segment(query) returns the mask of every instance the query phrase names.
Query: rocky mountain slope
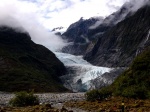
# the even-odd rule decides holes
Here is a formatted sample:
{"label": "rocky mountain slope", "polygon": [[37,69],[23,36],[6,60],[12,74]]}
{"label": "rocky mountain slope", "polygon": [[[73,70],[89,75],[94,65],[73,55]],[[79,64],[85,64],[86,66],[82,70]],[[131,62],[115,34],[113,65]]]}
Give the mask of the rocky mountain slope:
{"label": "rocky mountain slope", "polygon": [[109,29],[115,25],[119,22],[123,20],[127,17],[131,15],[130,8],[128,8],[133,6],[130,4],[125,4],[116,12],[115,12],[104,19],[102,17],[92,18],[85,20],[82,18],[78,21],[70,25],[66,32],[62,34],[62,37],[70,42],[72,42],[71,44],[67,46],[62,49],[62,52],[78,55],[82,55],[84,54],[93,48],[93,45],[91,44],[95,44],[95,43],[99,37],[100,36],[106,32]]}
{"label": "rocky mountain slope", "polygon": [[17,31],[11,28],[5,27],[0,27],[0,91],[19,91],[24,90],[29,91],[33,90],[36,92],[55,92],[66,91],[67,89],[62,86],[61,82],[58,77],[64,75],[66,71],[66,70],[62,62],[59,61],[53,53],[43,46],[41,45],[36,44],[31,40],[30,36],[26,33],[17,32]]}
{"label": "rocky mountain slope", "polygon": [[124,20],[118,23],[118,24],[111,28],[106,32],[103,35],[99,36],[99,38],[93,49],[84,56],[84,59],[95,65],[101,66],[114,67],[126,67],[130,65],[132,61],[137,55],[139,53],[149,46],[150,46],[150,6],[145,6],[140,9],[134,14],[128,17]]}
{"label": "rocky mountain slope", "polygon": [[113,84],[103,89],[105,92],[105,90],[108,91],[114,95],[133,98],[139,98],[141,99],[150,98],[150,86],[149,88],[150,82],[150,47],[146,49],[146,50],[136,57],[131,65],[128,70],[127,70],[123,73],[115,80]]}
{"label": "rocky mountain slope", "polygon": [[88,44],[91,39],[92,38],[87,37],[89,36],[87,35],[89,30],[88,30],[90,26],[95,24],[96,20],[97,22],[98,20],[94,18],[92,18],[85,20],[82,18],[80,20],[70,25],[66,32],[62,34],[62,37],[67,40],[67,41],[71,43],[71,44],[67,46],[62,49],[62,52],[67,53],[78,55],[83,54],[86,49]]}

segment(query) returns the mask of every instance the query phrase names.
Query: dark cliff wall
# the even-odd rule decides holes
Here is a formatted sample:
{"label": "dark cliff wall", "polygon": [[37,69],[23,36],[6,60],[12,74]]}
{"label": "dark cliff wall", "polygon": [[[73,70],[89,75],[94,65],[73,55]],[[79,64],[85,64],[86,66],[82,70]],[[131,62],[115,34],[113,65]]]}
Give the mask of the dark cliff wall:
{"label": "dark cliff wall", "polygon": [[84,59],[95,65],[101,66],[114,67],[120,66],[121,67],[125,67],[129,66],[129,65],[138,53],[140,52],[148,46],[150,46],[150,39],[149,35],[150,31],[150,6],[144,6],[143,8],[139,9],[136,13],[122,21],[110,29],[101,36],[99,38],[93,49],[84,56]]}

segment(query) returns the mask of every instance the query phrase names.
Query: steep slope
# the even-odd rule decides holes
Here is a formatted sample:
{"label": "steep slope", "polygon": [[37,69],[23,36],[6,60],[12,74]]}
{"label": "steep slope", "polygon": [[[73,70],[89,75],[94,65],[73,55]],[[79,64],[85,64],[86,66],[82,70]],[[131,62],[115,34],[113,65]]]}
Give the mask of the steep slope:
{"label": "steep slope", "polygon": [[70,25],[66,32],[62,34],[62,37],[67,40],[67,41],[71,43],[71,44],[67,46],[62,49],[62,52],[67,53],[78,55],[84,54],[85,50],[86,50],[87,46],[88,45],[90,40],[92,39],[88,37],[89,28],[90,26],[95,24],[95,22],[99,19],[92,18],[85,20],[82,18],[80,20]]}
{"label": "steep slope", "polygon": [[26,90],[28,91],[33,89],[34,91],[39,92],[53,92],[66,91],[66,89],[62,86],[61,82],[58,77],[64,75],[66,70],[64,66],[56,57],[53,53],[46,48],[44,46],[35,44],[31,39],[27,33],[21,33],[16,31],[11,28],[5,27],[0,27],[0,91],[17,91]]}
{"label": "steep slope", "polygon": [[[69,42],[83,43],[87,41],[83,38],[86,37],[88,32],[88,28],[92,25],[95,24],[96,20],[97,21],[99,20],[95,18],[92,18],[85,20],[82,18],[80,20],[70,25],[66,32],[61,36],[63,36],[67,38]],[[83,36],[85,37],[82,37]]]}
{"label": "steep slope", "polygon": [[118,95],[126,97],[137,98],[145,99],[146,98],[150,98],[150,66],[150,47],[143,52],[135,58],[129,69],[127,70],[123,73],[115,80],[113,84],[108,87],[103,89],[103,91],[106,90],[106,91],[108,90],[114,94],[114,95]]}
{"label": "steep slope", "polygon": [[123,20],[127,17],[131,15],[132,14],[130,10],[130,9],[132,6],[132,4],[128,3],[128,4],[126,3],[117,11],[113,13],[104,19],[102,17],[96,18],[92,18],[85,20],[82,18],[78,21],[70,25],[66,32],[62,35],[64,39],[66,39],[70,42],[72,42],[72,44],[63,48],[62,50],[63,52],[78,55],[82,55],[84,54],[93,48],[93,46],[97,40],[97,38],[107,31],[108,30],[119,22]]}
{"label": "steep slope", "polygon": [[101,36],[99,38],[93,49],[84,56],[84,59],[95,65],[101,66],[112,67],[125,67],[129,66],[129,65],[138,53],[140,53],[145,47],[150,46],[150,6],[145,6],[140,9],[134,14],[133,15],[128,17],[124,20],[120,22],[116,25],[110,29]]}
{"label": "steep slope", "polygon": [[108,29],[112,27],[126,18],[132,15],[131,8],[134,6],[130,3],[125,3],[119,10],[106,17],[105,19],[101,21],[97,21],[94,25],[89,27],[88,37],[89,35],[89,37],[92,36],[96,35],[100,33],[101,34],[105,33]]}

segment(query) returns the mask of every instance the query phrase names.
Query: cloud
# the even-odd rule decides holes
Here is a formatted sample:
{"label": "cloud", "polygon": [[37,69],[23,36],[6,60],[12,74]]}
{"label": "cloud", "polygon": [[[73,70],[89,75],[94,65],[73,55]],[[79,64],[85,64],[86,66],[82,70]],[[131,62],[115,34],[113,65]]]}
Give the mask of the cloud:
{"label": "cloud", "polygon": [[55,51],[60,49],[66,45],[66,43],[59,37],[53,34],[46,29],[45,28],[39,21],[38,18],[40,18],[36,13],[36,12],[38,9],[38,7],[33,3],[29,3],[25,1],[11,0],[0,0],[0,26],[4,26],[3,25],[11,27],[23,32],[28,32],[31,37],[32,40],[36,43],[41,44],[45,46],[51,50]]}
{"label": "cloud", "polygon": [[44,24],[45,27],[50,29],[51,30],[56,27],[63,26],[63,27],[67,27],[71,24],[77,21],[82,17],[86,19],[87,19],[94,16],[101,16],[105,17],[117,10],[118,10],[121,5],[128,0],[33,0],[35,1],[27,0],[30,4],[31,2],[37,5],[38,7],[37,13],[40,15],[41,15],[40,21]]}
{"label": "cloud", "polygon": [[30,35],[33,41],[39,44],[42,44],[52,50],[56,50],[60,49],[67,44],[59,37],[47,31],[47,29],[51,30],[56,27],[62,26],[67,27],[74,22],[78,20],[82,17],[87,19],[88,18],[95,16],[100,16],[105,17],[112,13],[113,12],[118,10],[125,2],[129,2],[129,1],[133,4],[133,8],[129,7],[133,11],[135,11],[147,3],[149,0],[10,0],[0,0],[0,25],[6,25],[14,28],[21,29],[21,31],[28,32]]}
{"label": "cloud", "polygon": [[[107,25],[112,24],[116,24],[121,21],[125,19],[126,16],[130,13],[134,14],[137,10],[147,4],[148,5],[150,5],[150,4],[149,0],[126,0],[126,1],[121,8],[122,9],[120,10],[116,11],[114,14],[110,15],[103,20],[101,19],[98,21],[93,25],[88,28],[90,29],[94,29],[98,27],[99,25],[104,24],[109,24]],[[117,0],[110,0],[110,3],[108,3],[108,6],[112,7],[116,7],[112,5],[110,5],[114,3],[112,2]],[[125,9],[123,10],[122,10],[123,7]]]}
{"label": "cloud", "polygon": [[129,2],[131,1],[132,3],[138,5],[133,8],[133,11],[136,10],[143,5],[143,1],[150,1],[148,0],[19,0],[22,1],[26,1],[27,3],[31,3],[35,4],[38,8],[36,11],[40,17],[39,19],[42,24],[47,28],[51,30],[54,28],[62,26],[65,27],[69,27],[69,25],[77,21],[82,17],[85,19],[87,19],[91,17],[100,16],[105,17],[118,10],[125,2]]}
{"label": "cloud", "polygon": [[130,3],[131,3],[133,7],[130,8],[132,12],[138,11],[137,10],[145,5],[150,5],[150,1],[148,0],[130,0],[129,4]]}

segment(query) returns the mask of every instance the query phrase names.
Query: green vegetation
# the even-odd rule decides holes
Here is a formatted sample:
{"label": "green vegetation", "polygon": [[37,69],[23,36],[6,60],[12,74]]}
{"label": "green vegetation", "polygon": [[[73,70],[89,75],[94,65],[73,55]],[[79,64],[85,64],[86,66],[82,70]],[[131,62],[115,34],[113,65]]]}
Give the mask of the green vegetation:
{"label": "green vegetation", "polygon": [[62,92],[67,91],[67,89],[63,87],[63,86],[59,78],[59,76],[64,75],[66,70],[63,64],[56,57],[53,53],[43,46],[33,43],[28,35],[29,34],[15,32],[14,30],[10,28],[0,27],[0,29],[6,29],[4,30],[0,30],[0,82],[0,91],[14,92],[19,91],[29,91],[33,90],[36,92]]}
{"label": "green vegetation", "polygon": [[142,53],[138,56],[137,56],[128,70],[127,70],[123,73],[115,80],[113,84],[100,90],[96,90],[88,92],[87,93],[86,97],[89,102],[89,100],[91,101],[97,99],[102,99],[107,97],[111,95],[117,96],[128,97],[126,98],[143,99],[149,99],[150,97],[150,62],[150,49],[148,48]]}
{"label": "green vegetation", "polygon": [[11,99],[9,103],[10,103],[10,105],[18,107],[32,106],[37,105],[39,104],[39,100],[37,96],[33,95],[33,94],[31,91],[30,93],[24,92],[20,92],[16,93],[14,98]]}
{"label": "green vegetation", "polygon": [[149,98],[150,98],[150,67],[150,49],[148,49],[145,51],[140,55],[136,57],[131,66],[128,70],[127,70],[121,75],[116,79],[112,86],[113,86],[114,89],[113,94],[116,95],[120,95],[125,97],[138,98],[142,99]]}
{"label": "green vegetation", "polygon": [[87,102],[88,101],[95,101],[99,99],[100,99],[100,94],[98,90],[94,90],[90,91],[85,94]]}
{"label": "green vegetation", "polygon": [[102,88],[104,89],[98,90],[92,90],[86,93],[85,96],[87,101],[93,101],[102,100],[109,97],[110,95],[111,97],[112,92],[108,89]]}

